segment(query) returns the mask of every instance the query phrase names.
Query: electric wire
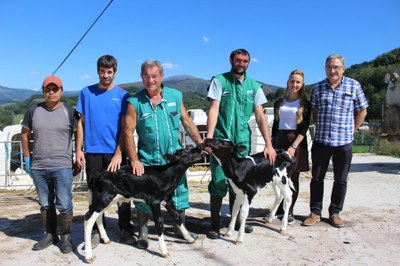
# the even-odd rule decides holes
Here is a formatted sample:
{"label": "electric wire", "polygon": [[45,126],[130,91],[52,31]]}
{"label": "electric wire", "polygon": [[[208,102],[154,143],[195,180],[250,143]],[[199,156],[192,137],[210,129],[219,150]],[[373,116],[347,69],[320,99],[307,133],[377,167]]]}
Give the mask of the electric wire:
{"label": "electric wire", "polygon": [[110,0],[110,1],[108,4],[96,19],[89,28],[80,39],[68,54],[61,63],[52,74],[52,75],[56,75],[55,74],[61,67],[73,52],[77,47],[80,43],[85,37],[95,24],[105,12],[111,4],[113,1],[114,0]]}

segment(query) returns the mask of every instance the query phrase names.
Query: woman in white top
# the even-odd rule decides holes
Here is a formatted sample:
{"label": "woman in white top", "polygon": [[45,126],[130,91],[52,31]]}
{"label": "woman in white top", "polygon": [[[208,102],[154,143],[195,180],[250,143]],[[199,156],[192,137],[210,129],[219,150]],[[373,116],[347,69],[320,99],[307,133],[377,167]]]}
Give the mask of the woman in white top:
{"label": "woman in white top", "polygon": [[[293,70],[290,74],[284,96],[276,101],[274,104],[274,119],[272,131],[273,145],[275,149],[286,149],[290,155],[296,157],[296,163],[292,173],[291,177],[295,190],[292,190],[292,203],[289,210],[288,224],[292,224],[295,222],[293,212],[294,205],[298,197],[299,185],[299,178],[300,172],[304,172],[309,171],[308,153],[307,140],[306,135],[310,122],[310,103],[307,99],[304,90],[304,73],[299,70]],[[277,212],[278,216],[283,215],[282,203]]]}

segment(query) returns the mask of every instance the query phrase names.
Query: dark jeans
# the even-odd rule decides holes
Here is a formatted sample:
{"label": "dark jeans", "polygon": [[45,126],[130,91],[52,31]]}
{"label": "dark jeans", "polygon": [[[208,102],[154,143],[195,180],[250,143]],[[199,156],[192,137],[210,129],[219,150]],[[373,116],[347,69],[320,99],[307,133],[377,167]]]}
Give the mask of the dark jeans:
{"label": "dark jeans", "polygon": [[[86,153],[85,157],[86,161],[86,169],[87,181],[89,185],[91,178],[95,178],[97,173],[101,171],[106,170],[114,154],[102,154]],[[131,227],[130,219],[131,219],[131,203],[122,203],[118,205],[118,217],[119,215],[118,224],[120,229],[130,229]],[[123,155],[121,165],[126,165],[126,156]],[[97,224],[95,224],[93,230],[98,232]],[[103,220],[104,222],[104,215]]]}
{"label": "dark jeans", "polygon": [[330,159],[332,158],[334,181],[331,196],[331,202],[329,208],[329,215],[338,214],[342,211],[347,189],[347,179],[351,164],[352,158],[352,143],[343,146],[335,147],[328,146],[317,142],[313,142],[312,151],[312,177],[310,185],[310,211],[315,214],[321,215],[323,203],[324,183],[325,176],[329,165]]}

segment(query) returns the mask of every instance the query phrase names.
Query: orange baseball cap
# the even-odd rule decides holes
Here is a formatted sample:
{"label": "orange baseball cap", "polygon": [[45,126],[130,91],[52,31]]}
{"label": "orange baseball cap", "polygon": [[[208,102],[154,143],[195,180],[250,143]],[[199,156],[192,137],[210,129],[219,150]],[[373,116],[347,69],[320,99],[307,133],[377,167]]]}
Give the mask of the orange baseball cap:
{"label": "orange baseball cap", "polygon": [[42,87],[43,88],[47,87],[50,84],[54,84],[60,88],[64,87],[63,86],[61,79],[56,76],[49,76],[45,78],[43,82]]}

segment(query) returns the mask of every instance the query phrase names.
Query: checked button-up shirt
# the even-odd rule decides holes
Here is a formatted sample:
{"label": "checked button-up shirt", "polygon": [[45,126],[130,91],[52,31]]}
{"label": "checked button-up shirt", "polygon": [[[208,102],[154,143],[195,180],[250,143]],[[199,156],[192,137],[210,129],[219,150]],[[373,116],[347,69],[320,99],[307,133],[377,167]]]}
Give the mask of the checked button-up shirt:
{"label": "checked button-up shirt", "polygon": [[367,101],[360,83],[353,79],[344,76],[337,89],[333,90],[329,83],[328,78],[316,84],[312,89],[310,103],[311,101],[311,106],[317,110],[317,115],[316,128],[314,140],[326,145],[336,147],[345,145],[354,141],[354,130],[355,120],[354,122],[355,111],[359,111],[368,107]]}

